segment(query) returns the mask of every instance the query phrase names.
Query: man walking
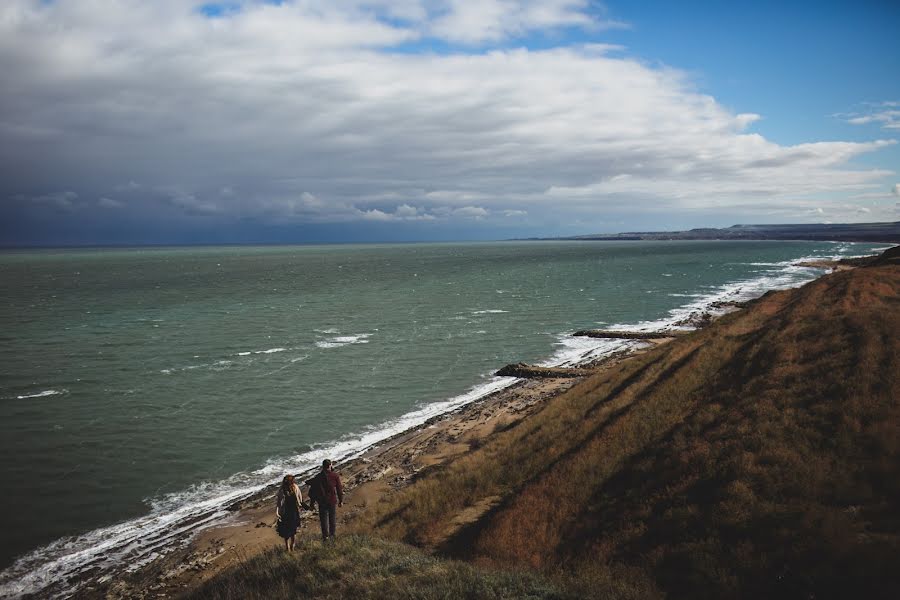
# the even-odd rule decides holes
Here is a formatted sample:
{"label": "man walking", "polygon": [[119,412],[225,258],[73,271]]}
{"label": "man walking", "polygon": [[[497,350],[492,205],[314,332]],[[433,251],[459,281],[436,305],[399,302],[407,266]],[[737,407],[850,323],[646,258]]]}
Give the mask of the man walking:
{"label": "man walking", "polygon": [[317,502],[319,506],[319,516],[323,543],[330,537],[334,540],[336,528],[336,508],[343,505],[343,492],[342,485],[339,475],[333,471],[332,461],[325,459],[322,465],[322,470],[314,477],[306,482],[310,487],[309,494],[311,507]]}

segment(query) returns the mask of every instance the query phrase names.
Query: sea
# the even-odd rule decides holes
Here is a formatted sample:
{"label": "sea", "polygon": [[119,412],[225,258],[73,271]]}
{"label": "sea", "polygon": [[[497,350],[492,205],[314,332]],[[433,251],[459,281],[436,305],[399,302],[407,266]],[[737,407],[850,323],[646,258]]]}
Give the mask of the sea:
{"label": "sea", "polygon": [[636,346],[641,342],[573,337],[570,333],[585,328],[648,330],[689,326],[686,320],[721,301],[753,299],[768,290],[798,286],[824,273],[796,262],[870,254],[884,245],[813,242],[723,241],[521,242],[363,245],[14,250],[0,252],[0,556],[0,597],[72,595],[86,575],[97,577],[125,565],[132,569],[170,550],[190,534],[226,519],[226,507],[290,473],[306,472],[326,457],[343,461],[392,436],[514,383],[517,379],[492,375],[508,362],[571,366]]}

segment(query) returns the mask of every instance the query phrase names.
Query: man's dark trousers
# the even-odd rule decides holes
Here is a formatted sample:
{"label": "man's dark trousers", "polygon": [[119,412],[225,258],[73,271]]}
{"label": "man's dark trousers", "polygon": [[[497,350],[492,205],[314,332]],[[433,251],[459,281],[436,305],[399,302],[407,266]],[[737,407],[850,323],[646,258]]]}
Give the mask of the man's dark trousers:
{"label": "man's dark trousers", "polygon": [[336,530],[336,505],[332,505],[327,502],[319,502],[319,517],[323,541],[329,537],[334,537]]}

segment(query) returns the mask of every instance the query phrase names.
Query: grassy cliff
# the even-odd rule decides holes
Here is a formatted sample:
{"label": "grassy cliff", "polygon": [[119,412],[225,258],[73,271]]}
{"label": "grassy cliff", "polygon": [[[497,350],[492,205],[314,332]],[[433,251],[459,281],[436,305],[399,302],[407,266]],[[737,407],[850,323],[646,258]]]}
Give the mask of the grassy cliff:
{"label": "grassy cliff", "polygon": [[[432,551],[431,568],[463,568],[450,559],[467,561],[472,589],[508,570],[527,568],[549,579],[527,594],[503,588],[476,597],[563,597],[568,594],[596,597],[647,597],[659,591],[673,598],[791,598],[900,597],[900,265],[884,259],[870,266],[828,275],[800,289],[774,293],[692,335],[681,337],[612,369],[599,371],[515,426],[499,430],[460,459],[426,473],[407,489],[386,498],[355,521],[354,529]],[[342,580],[358,576],[353,562],[335,576]],[[431,596],[411,593],[404,597],[459,597],[455,594]],[[385,542],[368,539],[361,547]],[[271,585],[281,585],[274,571]]]}

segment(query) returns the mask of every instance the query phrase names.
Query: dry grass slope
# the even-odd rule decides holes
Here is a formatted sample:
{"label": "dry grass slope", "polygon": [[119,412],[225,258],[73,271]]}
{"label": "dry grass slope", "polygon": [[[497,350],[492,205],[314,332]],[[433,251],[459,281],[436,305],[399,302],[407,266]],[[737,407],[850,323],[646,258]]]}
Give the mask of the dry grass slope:
{"label": "dry grass slope", "polygon": [[193,592],[189,597],[207,600],[282,600],[298,598],[373,600],[393,599],[426,600],[454,600],[460,598],[475,600],[519,599],[566,600],[589,597],[629,600],[647,599],[650,589],[624,589],[620,586],[591,587],[589,582],[554,581],[538,574],[507,570],[482,570],[463,562],[437,559],[411,546],[362,536],[350,536],[323,547],[319,542],[307,542],[291,555],[277,548],[247,560],[238,567],[220,575]]}
{"label": "dry grass slope", "polygon": [[[745,310],[725,317],[697,334],[681,338],[630,361],[624,369],[598,372],[514,428],[499,432],[472,453],[425,477],[391,500],[380,504],[356,527],[487,565],[524,565],[581,576],[622,578],[638,588],[651,580],[672,597],[900,597],[900,286],[900,266],[885,260],[875,266],[832,274],[798,290],[768,294]],[[461,520],[457,516],[489,498],[491,508],[475,519]]]}

